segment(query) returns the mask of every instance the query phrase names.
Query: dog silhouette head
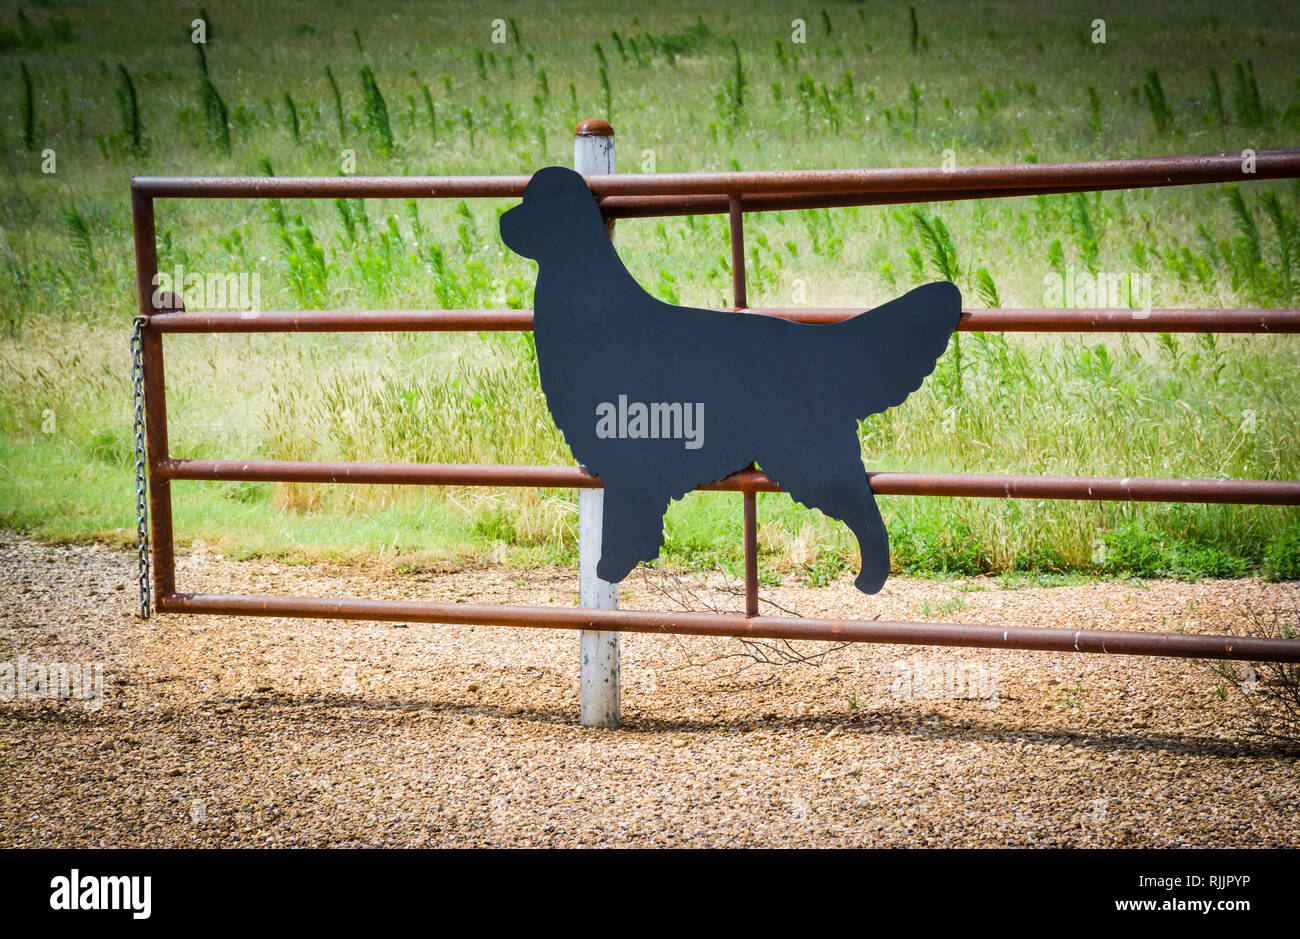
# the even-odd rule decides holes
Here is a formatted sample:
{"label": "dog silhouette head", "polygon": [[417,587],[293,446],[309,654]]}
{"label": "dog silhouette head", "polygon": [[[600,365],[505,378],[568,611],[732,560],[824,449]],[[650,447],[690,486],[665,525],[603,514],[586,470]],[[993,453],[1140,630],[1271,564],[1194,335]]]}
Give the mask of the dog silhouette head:
{"label": "dog silhouette head", "polygon": [[522,204],[506,212],[500,217],[500,231],[503,242],[514,252],[541,263],[554,254],[563,253],[570,256],[582,250],[586,239],[601,239],[608,242],[605,226],[595,198],[581,175],[566,167],[554,166],[541,169],[532,176],[525,190]]}

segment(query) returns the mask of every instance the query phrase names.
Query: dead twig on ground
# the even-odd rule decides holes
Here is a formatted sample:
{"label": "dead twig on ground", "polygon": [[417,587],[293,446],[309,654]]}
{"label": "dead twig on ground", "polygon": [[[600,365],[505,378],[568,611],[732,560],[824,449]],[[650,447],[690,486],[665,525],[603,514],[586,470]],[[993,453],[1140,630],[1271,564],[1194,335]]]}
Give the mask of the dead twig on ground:
{"label": "dead twig on ground", "polygon": [[[1290,747],[1300,747],[1300,663],[1254,663],[1222,662],[1211,665],[1211,670],[1239,693],[1237,699],[1245,705],[1250,732],[1260,738]],[[1239,632],[1244,635],[1300,640],[1300,589],[1286,587],[1282,597],[1268,604],[1249,602],[1242,605],[1243,628]],[[1220,688],[1220,696],[1226,696],[1226,689]]]}
{"label": "dead twig on ground", "polygon": [[[639,574],[646,589],[661,599],[668,610],[719,613],[743,613],[745,608],[744,582],[724,571],[719,573],[720,583],[710,584],[706,579],[660,569],[641,568]],[[802,665],[818,666],[828,656],[846,647],[848,643],[815,644],[820,648],[808,649],[809,643],[796,644],[788,640],[737,638],[726,640],[732,651],[701,657],[696,646],[677,635],[675,640],[687,661],[681,668],[700,668],[731,661],[743,663],[733,673],[738,674],[756,666],[780,667]],[[760,610],[799,617],[799,612],[760,595]]]}

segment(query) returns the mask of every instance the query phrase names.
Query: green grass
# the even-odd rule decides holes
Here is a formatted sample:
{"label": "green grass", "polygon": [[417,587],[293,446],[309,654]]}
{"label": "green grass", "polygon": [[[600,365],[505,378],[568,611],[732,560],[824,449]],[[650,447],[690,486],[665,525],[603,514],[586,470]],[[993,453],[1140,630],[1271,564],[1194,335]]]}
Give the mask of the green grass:
{"label": "green grass", "polygon": [[[1109,14],[1105,46],[1088,41],[1090,18],[1036,4],[837,5],[807,17],[807,43],[793,44],[785,6],[661,4],[634,12],[592,3],[512,4],[505,44],[491,43],[491,18],[454,5],[272,3],[218,6],[201,57],[188,41],[191,13],[150,2],[61,4],[0,13],[0,141],[7,169],[0,209],[0,522],[53,538],[127,540],[133,528],[127,340],[134,294],[127,184],[131,174],[267,175],[401,174],[520,173],[571,160],[570,129],[583,116],[612,120],[622,171],[940,165],[1069,160],[1294,145],[1300,137],[1300,15],[1274,3],[1239,3],[1230,17],[1207,0]],[[919,394],[860,428],[869,469],[1300,479],[1296,337],[962,335]],[[970,305],[1044,306],[1045,276],[1103,272],[1150,274],[1155,306],[1297,306],[1300,183],[1284,182],[748,216],[746,223],[750,303],[869,307],[937,276],[955,279]],[[567,463],[572,459],[543,407],[527,335],[173,337],[167,343],[172,450],[182,456]],[[527,307],[535,271],[495,236],[504,201],[161,201],[157,204],[161,269],[259,273],[264,308]],[[1300,519],[1293,508],[882,498],[898,569],[953,577],[995,572],[1006,578],[1299,575]],[[564,491],[176,484],[177,537],[220,544],[234,555],[384,556],[509,556],[525,563],[572,560],[577,498]],[[618,250],[643,285],[672,303],[727,306],[731,284],[724,217],[620,222]],[[823,584],[855,566],[849,532],[782,496],[759,498],[763,564]],[[692,567],[738,569],[739,496],[695,493],[669,509],[665,559]],[[139,45],[137,23],[161,24],[158,43]],[[57,173],[41,172],[43,149],[57,153]]]}

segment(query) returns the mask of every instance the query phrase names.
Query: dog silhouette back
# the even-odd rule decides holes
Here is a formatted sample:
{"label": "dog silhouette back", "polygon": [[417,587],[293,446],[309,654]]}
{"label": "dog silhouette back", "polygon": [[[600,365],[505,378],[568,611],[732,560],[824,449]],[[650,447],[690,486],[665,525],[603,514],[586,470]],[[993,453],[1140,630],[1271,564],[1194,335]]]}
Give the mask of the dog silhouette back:
{"label": "dog silhouette back", "polygon": [[687,308],[664,303],[644,291],[619,260],[592,192],[578,173],[563,167],[548,167],[533,174],[520,205],[503,214],[499,229],[508,248],[539,263],[534,302],[534,329],[541,384],[551,413],[576,459],[603,483],[605,494],[599,578],[619,582],[639,563],[657,558],[663,541],[663,517],[670,501],[755,463],[797,501],[846,523],[858,539],[862,559],[856,586],[867,593],[879,592],[889,573],[889,539],[865,472],[857,431],[859,420],[903,402],[930,375],[957,325],[961,307],[960,291],[950,282],[933,282],[872,310],[833,325],[800,324],[768,316]]}

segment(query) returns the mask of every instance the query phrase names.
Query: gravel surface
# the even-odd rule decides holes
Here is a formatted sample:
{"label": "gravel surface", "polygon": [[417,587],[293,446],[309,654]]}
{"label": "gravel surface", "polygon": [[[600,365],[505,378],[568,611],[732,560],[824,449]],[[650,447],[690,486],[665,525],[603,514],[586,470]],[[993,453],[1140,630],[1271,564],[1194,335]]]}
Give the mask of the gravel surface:
{"label": "gravel surface", "polygon": [[[164,615],[138,620],[132,555],[99,546],[46,546],[0,532],[0,663],[89,663],[103,666],[102,703],[22,697],[0,703],[0,846],[437,845],[574,845],[1071,846],[1300,845],[1300,765],[1292,755],[1252,742],[1241,727],[1235,693],[1222,701],[1206,664],[1179,660],[861,645],[830,651],[810,665],[756,665],[736,641],[626,635],[623,639],[623,729],[582,729],[577,714],[577,635],[568,631]],[[981,578],[958,583],[896,578],[877,597],[863,597],[846,578],[824,589],[791,585],[765,588],[765,597],[801,614],[1104,628],[1233,631],[1243,607],[1284,588],[1248,581],[1113,583],[1009,590]],[[177,562],[181,589],[571,604],[577,591],[574,571],[490,567],[393,575],[387,566],[232,562],[199,546]],[[735,606],[719,581],[637,579],[624,589],[625,607],[672,607],[684,585],[698,602]]]}

